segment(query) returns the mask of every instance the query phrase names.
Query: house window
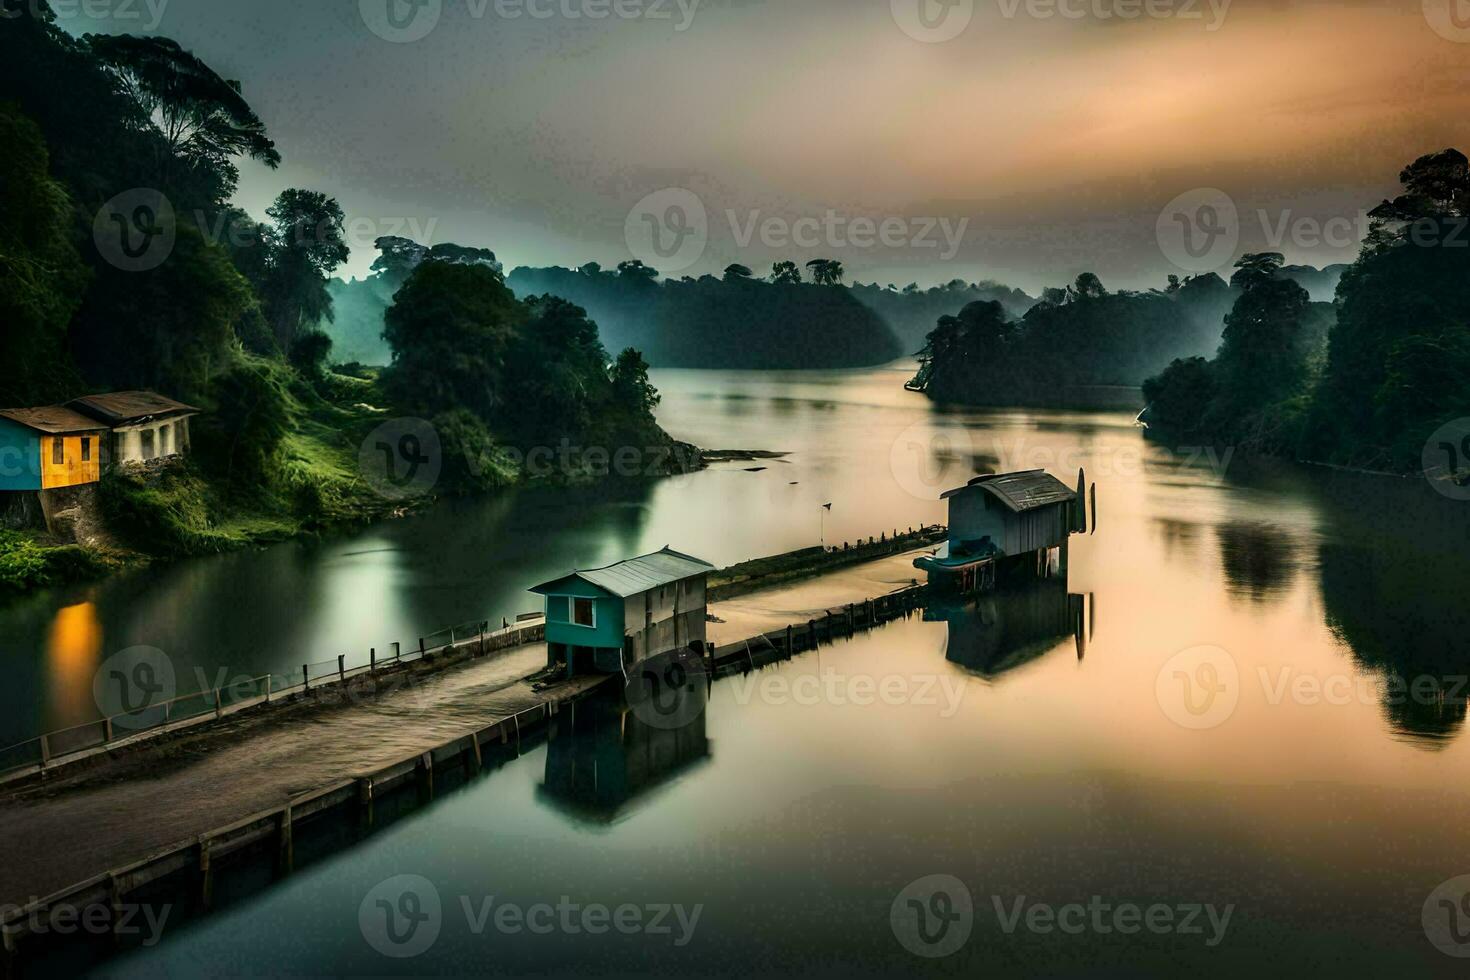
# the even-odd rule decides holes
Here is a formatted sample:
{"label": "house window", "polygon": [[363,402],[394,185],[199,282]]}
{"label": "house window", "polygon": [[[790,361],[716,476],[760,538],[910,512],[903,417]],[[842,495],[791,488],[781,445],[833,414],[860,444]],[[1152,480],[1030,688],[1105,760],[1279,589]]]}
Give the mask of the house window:
{"label": "house window", "polygon": [[91,437],[82,437],[80,442],[81,462],[89,462],[91,459]]}
{"label": "house window", "polygon": [[595,607],[592,599],[584,598],[573,598],[573,620],[576,625],[591,627],[595,627]]}
{"label": "house window", "polygon": [[64,437],[57,436],[52,439],[52,461],[53,465],[63,465],[65,460],[64,449]]}

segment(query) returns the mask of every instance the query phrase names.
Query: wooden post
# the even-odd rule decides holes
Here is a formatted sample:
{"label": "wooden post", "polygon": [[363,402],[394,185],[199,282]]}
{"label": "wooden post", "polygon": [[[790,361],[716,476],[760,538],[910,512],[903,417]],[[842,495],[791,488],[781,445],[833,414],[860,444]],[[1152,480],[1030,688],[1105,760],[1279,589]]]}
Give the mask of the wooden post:
{"label": "wooden post", "polygon": [[345,655],[339,655],[338,658],[339,681],[345,682]]}
{"label": "wooden post", "polygon": [[277,860],[276,864],[278,873],[283,874],[290,873],[294,865],[293,820],[291,805],[287,804],[278,816]]}
{"label": "wooden post", "polygon": [[115,873],[109,872],[108,879],[109,908],[111,913],[111,928],[112,938],[115,945],[120,945],[122,940],[120,929],[124,921],[123,894],[120,884]]}
{"label": "wooden post", "polygon": [[206,838],[201,838],[199,845],[200,896],[202,909],[208,911],[212,903],[212,887],[213,881],[210,856],[211,842]]}
{"label": "wooden post", "polygon": [[482,622],[480,625],[478,640],[479,654],[482,658],[485,654],[485,634],[488,626],[488,622]]}
{"label": "wooden post", "polygon": [[371,777],[361,777],[358,782],[358,797],[361,818],[364,824],[370,828],[374,822],[374,785]]}
{"label": "wooden post", "polygon": [[847,631],[849,637],[853,636],[855,629],[855,622],[854,603],[848,603],[846,611]]}
{"label": "wooden post", "polygon": [[216,688],[215,693],[215,717],[217,720],[222,717],[222,688]]}
{"label": "wooden post", "polygon": [[110,716],[103,719],[104,731],[104,740],[107,742],[113,741],[114,736],[113,724]]}
{"label": "wooden post", "polygon": [[789,623],[786,629],[786,651],[788,659],[794,656],[795,650],[794,645],[793,626]]}
{"label": "wooden post", "polygon": [[401,645],[398,641],[394,641],[392,645],[393,647],[393,657],[395,664],[401,660]]}
{"label": "wooden post", "polygon": [[50,756],[49,736],[44,734],[39,737],[39,744],[41,759],[41,765],[44,766],[50,762],[51,754]]}
{"label": "wooden post", "polygon": [[419,649],[420,657],[426,656],[425,640],[422,636],[419,639]]}
{"label": "wooden post", "polygon": [[370,672],[375,671],[376,669],[376,650],[375,647],[370,648]]}
{"label": "wooden post", "polygon": [[302,668],[303,678],[303,686],[305,691],[309,691],[309,672],[308,665],[303,664]]}

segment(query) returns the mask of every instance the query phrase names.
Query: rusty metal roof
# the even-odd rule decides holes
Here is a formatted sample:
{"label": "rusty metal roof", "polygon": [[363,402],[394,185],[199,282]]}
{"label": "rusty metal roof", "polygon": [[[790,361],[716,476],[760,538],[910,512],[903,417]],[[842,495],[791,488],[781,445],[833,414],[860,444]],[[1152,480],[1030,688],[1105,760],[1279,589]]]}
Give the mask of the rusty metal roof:
{"label": "rusty metal roof", "polygon": [[643,593],[651,589],[712,571],[714,566],[702,560],[666,548],[659,552],[623,561],[598,569],[580,570],[530,589],[532,593],[546,594],[554,587],[570,578],[580,578],[614,595],[622,598]]}
{"label": "rusty metal roof", "polygon": [[972,488],[982,489],[998,499],[1013,511],[1019,513],[1045,506],[1076,500],[1076,492],[1042,469],[977,477],[964,487],[952,490],[942,495],[943,500]]}
{"label": "rusty metal roof", "polygon": [[53,434],[104,430],[108,427],[65,406],[56,405],[40,407],[7,409],[0,410],[0,417],[6,418],[37,431]]}
{"label": "rusty metal roof", "polygon": [[146,419],[190,413],[197,413],[199,409],[150,391],[124,391],[83,396],[66,403],[81,412],[112,425],[121,425]]}

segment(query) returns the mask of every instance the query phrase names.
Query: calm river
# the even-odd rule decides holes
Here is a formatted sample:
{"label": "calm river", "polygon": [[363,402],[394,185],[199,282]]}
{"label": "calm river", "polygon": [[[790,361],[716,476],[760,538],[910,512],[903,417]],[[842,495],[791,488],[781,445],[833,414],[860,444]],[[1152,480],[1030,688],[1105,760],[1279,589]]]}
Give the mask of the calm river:
{"label": "calm river", "polygon": [[902,388],[907,365],[862,372],[779,374],[657,371],[665,428],[704,447],[787,450],[786,461],[728,465],[682,478],[455,503],[341,538],[180,563],[0,608],[7,678],[2,725],[14,736],[90,716],[94,667],[115,650],[140,643],[167,651],[181,676],[284,671],[474,618],[510,616],[536,607],[524,588],[554,574],[670,545],[719,563],[944,519],[938,494],[980,470],[1046,467],[1071,484],[1080,465],[1100,487],[1097,533],[1073,541],[1069,575],[955,609],[935,609],[749,677],[718,681],[695,721],[668,731],[605,704],[550,740],[376,833],[104,967],[110,975],[294,974],[894,975],[911,969],[966,976],[1350,971],[1358,975],[1460,970],[1430,939],[1470,923],[1456,888],[1430,895],[1470,867],[1462,820],[1470,803],[1465,675],[1470,668],[1470,506],[1441,499],[1417,484],[1169,453],[1147,444],[1126,413],[938,410]]}

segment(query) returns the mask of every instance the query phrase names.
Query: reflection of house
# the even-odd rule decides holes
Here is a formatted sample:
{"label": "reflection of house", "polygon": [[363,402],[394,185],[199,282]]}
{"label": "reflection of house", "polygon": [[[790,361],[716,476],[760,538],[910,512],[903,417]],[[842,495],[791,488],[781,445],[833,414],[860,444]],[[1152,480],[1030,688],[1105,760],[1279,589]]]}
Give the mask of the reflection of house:
{"label": "reflection of house", "polygon": [[198,413],[198,409],[149,391],[127,391],[85,396],[68,403],[69,407],[106,425],[112,432],[106,460],[107,465],[125,465],[185,453],[189,446],[189,419]]}
{"label": "reflection of house", "polygon": [[548,664],[565,663],[568,675],[590,672],[617,673],[652,656],[697,645],[703,651],[706,617],[705,584],[713,565],[666,548],[660,552],[624,561],[604,568],[575,572],[529,590],[545,597]]}
{"label": "reflection of house", "polygon": [[[616,822],[655,792],[707,761],[711,755],[704,710],[696,712],[689,722],[671,729],[648,724],[616,698],[594,697],[578,704],[570,731],[558,731],[548,745],[544,782],[537,796],[580,818],[602,824]],[[704,695],[702,680],[694,693]]]}
{"label": "reflection of house", "polygon": [[925,608],[924,620],[948,623],[948,642],[946,658],[988,679],[997,677],[1057,649],[1071,636],[1079,659],[1085,654],[1084,596],[1069,594],[1064,580],[1051,579],[1029,583],[1024,587],[988,594],[970,601],[933,604]]}
{"label": "reflection of house", "polygon": [[1056,548],[1066,548],[1069,536],[1082,526],[1081,503],[1077,493],[1043,470],[981,476],[941,496],[949,502],[949,537],[934,555],[916,559],[914,565],[929,572],[931,584],[949,586],[966,593],[994,580],[994,566],[1000,559],[1030,556]]}

